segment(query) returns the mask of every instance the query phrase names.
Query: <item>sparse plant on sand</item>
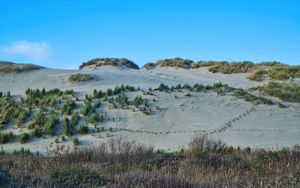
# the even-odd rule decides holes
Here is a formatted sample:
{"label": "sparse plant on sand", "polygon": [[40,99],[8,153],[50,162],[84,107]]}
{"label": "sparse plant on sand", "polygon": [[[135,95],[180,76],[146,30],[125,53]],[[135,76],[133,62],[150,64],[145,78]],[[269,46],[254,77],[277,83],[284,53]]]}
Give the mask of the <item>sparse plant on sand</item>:
{"label": "sparse plant on sand", "polygon": [[71,75],[68,79],[70,82],[85,82],[93,79],[93,76],[89,74],[78,73],[76,74]]}

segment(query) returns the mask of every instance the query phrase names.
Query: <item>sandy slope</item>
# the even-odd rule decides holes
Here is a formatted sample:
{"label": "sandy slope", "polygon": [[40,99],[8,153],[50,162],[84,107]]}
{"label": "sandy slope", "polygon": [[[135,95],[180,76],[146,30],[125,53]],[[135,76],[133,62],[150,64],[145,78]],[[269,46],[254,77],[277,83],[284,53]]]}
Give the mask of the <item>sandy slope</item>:
{"label": "sandy slope", "polygon": [[[112,130],[99,133],[92,133],[88,135],[78,136],[82,147],[98,144],[114,136],[123,137],[147,144],[152,144],[155,148],[173,150],[186,146],[195,135],[206,134],[224,141],[229,145],[238,146],[265,147],[273,149],[277,147],[300,144],[300,106],[296,104],[289,104],[289,108],[281,109],[276,106],[261,105],[257,106],[231,96],[218,96],[214,92],[202,93],[189,92],[191,96],[186,96],[186,92],[179,92],[167,93],[155,91],[153,96],[144,96],[150,99],[152,109],[156,109],[152,115],[145,115],[141,112],[131,110],[110,110],[109,115],[114,118],[115,122],[107,122],[102,125],[105,129],[112,128]],[[104,69],[91,71],[87,70],[83,71],[43,69],[26,73],[5,75],[1,75],[0,80],[1,91],[10,91],[14,94],[23,94],[27,88],[49,88],[72,89],[84,93],[89,93],[96,89],[112,88],[121,84],[127,84],[142,87],[140,88],[156,87],[161,83],[172,85],[187,83],[213,84],[219,82],[225,83],[235,87],[251,87],[260,84],[246,80],[247,74],[238,74],[226,75],[209,73],[205,68],[190,70],[161,69],[148,71],[144,70],[127,70],[111,68],[102,68]],[[18,142],[11,143],[3,145],[4,149],[11,150],[22,147],[29,148],[33,151],[47,152],[53,150],[59,145],[71,148],[71,139],[58,144],[54,143],[55,136],[33,140],[21,146]],[[68,76],[76,72],[85,72],[95,75],[96,79],[86,83],[72,84],[67,81]],[[142,93],[128,94],[131,98]]]}

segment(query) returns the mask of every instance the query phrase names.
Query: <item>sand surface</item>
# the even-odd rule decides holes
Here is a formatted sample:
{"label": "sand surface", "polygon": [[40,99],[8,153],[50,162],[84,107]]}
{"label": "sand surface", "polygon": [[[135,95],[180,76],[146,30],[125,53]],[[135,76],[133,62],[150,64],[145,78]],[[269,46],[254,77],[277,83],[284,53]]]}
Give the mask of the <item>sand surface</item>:
{"label": "sand surface", "polygon": [[[283,109],[276,106],[256,105],[228,95],[220,96],[213,92],[188,92],[191,96],[186,96],[187,92],[173,92],[169,93],[154,91],[153,95],[144,95],[151,101],[150,106],[153,110],[153,114],[146,115],[139,111],[116,109],[108,111],[109,115],[115,120],[101,124],[107,131],[85,135],[76,135],[80,141],[80,147],[94,146],[113,137],[122,137],[152,146],[157,149],[163,149],[173,151],[187,146],[192,138],[200,134],[206,134],[214,138],[219,139],[232,146],[253,147],[261,147],[273,149],[300,144],[300,104],[287,104],[288,108]],[[198,83],[206,85],[221,82],[237,88],[247,88],[264,84],[257,82],[253,82],[246,79],[248,74],[236,74],[226,75],[209,73],[206,68],[188,70],[168,68],[149,70],[130,70],[108,67],[98,70],[65,70],[45,69],[17,74],[0,75],[0,92],[11,91],[12,95],[23,95],[27,88],[44,88],[49,89],[58,88],[63,90],[72,89],[82,95],[86,93],[92,93],[94,89],[102,89],[113,88],[117,85],[126,84],[139,87],[144,91],[150,87],[155,88],[161,83],[169,85],[174,85],[187,83],[191,84]],[[46,137],[32,140],[28,143],[20,145],[17,141],[3,145],[4,149],[10,151],[23,147],[28,148],[32,151],[38,151],[45,154],[61,146],[65,150],[73,150],[70,137],[65,142],[54,143],[56,137]],[[93,74],[95,79],[84,83],[71,83],[67,80],[70,75],[78,72],[83,73]],[[137,95],[142,95],[142,91],[127,94],[132,98]],[[11,128],[16,134],[23,130]]]}

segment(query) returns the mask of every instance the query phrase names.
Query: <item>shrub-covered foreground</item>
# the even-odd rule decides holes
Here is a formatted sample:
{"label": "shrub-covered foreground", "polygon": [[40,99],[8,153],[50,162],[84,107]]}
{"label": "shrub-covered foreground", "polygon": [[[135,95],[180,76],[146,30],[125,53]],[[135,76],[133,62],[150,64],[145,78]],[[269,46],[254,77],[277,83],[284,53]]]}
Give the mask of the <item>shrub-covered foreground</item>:
{"label": "shrub-covered foreground", "polygon": [[187,149],[176,152],[169,153],[162,151],[155,151],[151,148],[121,139],[111,139],[105,145],[104,143],[95,148],[91,148],[75,151],[71,153],[48,157],[36,156],[20,153],[12,155],[3,153],[0,157],[0,179],[3,187],[8,186],[16,187],[20,186],[41,187],[97,187],[101,186],[112,187],[295,187],[299,186],[300,180],[299,162],[300,156],[299,146],[292,149],[283,149],[276,151],[269,151],[261,149],[253,151],[249,148],[244,149],[229,147],[222,142],[211,140],[204,136],[199,136],[192,141]]}

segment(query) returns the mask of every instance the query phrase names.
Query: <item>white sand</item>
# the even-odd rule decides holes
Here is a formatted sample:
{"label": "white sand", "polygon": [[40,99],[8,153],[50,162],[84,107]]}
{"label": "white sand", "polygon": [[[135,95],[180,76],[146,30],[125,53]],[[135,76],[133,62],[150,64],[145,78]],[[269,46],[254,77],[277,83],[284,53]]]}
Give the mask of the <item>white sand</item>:
{"label": "white sand", "polygon": [[[157,102],[150,102],[151,109],[158,109],[151,115],[145,115],[141,112],[133,112],[132,109],[126,110],[108,110],[109,115],[118,119],[114,122],[110,121],[100,125],[106,128],[119,128],[111,132],[93,133],[84,136],[76,135],[80,141],[80,147],[93,146],[112,137],[123,137],[136,140],[138,142],[153,146],[157,149],[175,150],[186,146],[194,136],[201,134],[207,134],[214,138],[222,140],[229,145],[236,146],[264,147],[273,149],[279,147],[300,144],[300,104],[293,104],[284,109],[273,106],[261,105],[257,106],[231,96],[217,96],[214,92],[202,93],[190,92],[191,96],[184,96],[188,92],[182,93],[178,92],[168,93],[155,91],[155,96],[144,96],[151,99],[155,98]],[[25,73],[5,75],[0,75],[0,88],[2,92],[9,91],[13,94],[23,94],[27,88],[44,88],[48,89],[59,88],[63,90],[72,89],[83,94],[90,93],[95,89],[102,89],[113,88],[117,85],[127,84],[143,88],[156,87],[161,83],[172,85],[190,83],[211,84],[221,82],[231,86],[244,88],[256,86],[263,83],[247,81],[247,74],[235,74],[227,75],[210,73],[204,68],[189,70],[167,68],[151,70],[137,70],[117,69],[109,67],[98,70],[85,70],[80,71],[45,69]],[[28,143],[22,145],[17,142],[10,143],[3,145],[3,149],[12,151],[21,147],[28,148],[32,151],[39,151],[43,153],[53,150],[59,145],[71,146],[71,137],[64,142],[54,143],[55,136],[32,140]],[[67,81],[69,76],[77,72],[93,74],[96,79],[85,83],[72,84]],[[129,97],[134,97],[137,93],[129,93]]]}

